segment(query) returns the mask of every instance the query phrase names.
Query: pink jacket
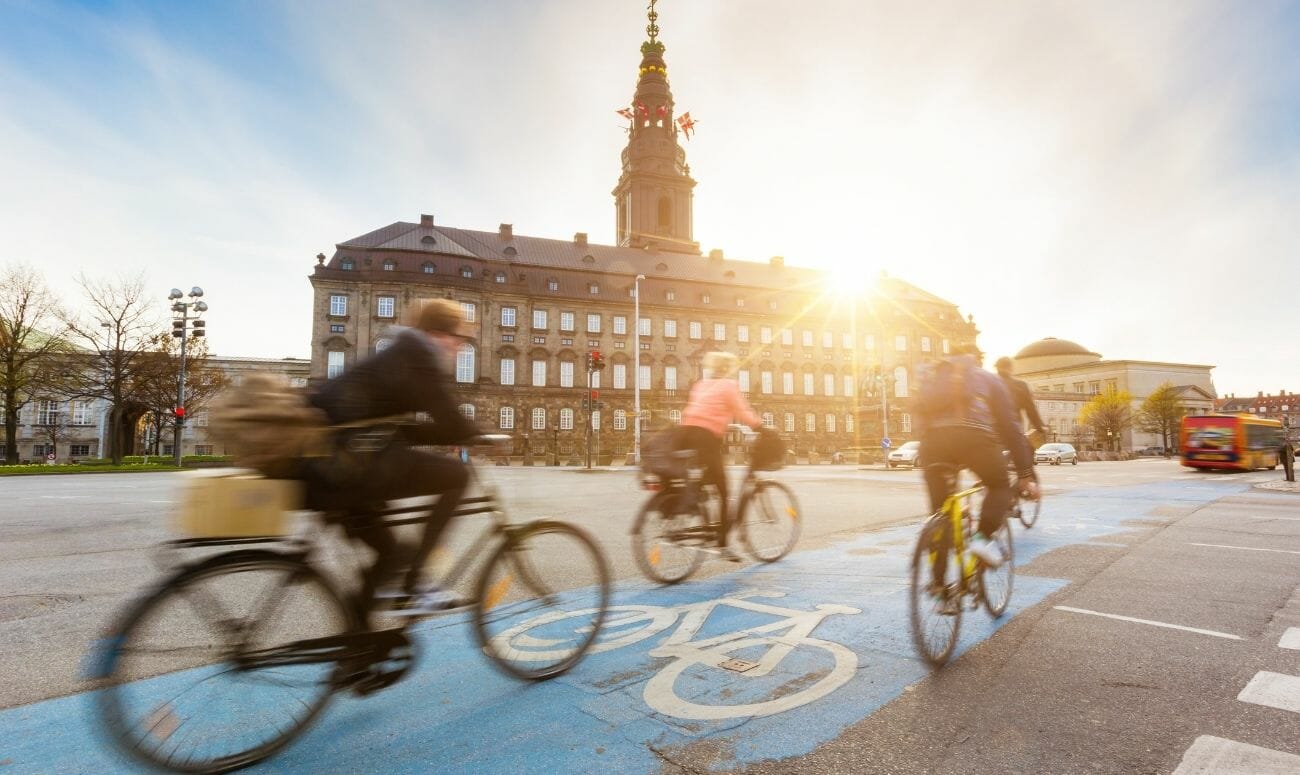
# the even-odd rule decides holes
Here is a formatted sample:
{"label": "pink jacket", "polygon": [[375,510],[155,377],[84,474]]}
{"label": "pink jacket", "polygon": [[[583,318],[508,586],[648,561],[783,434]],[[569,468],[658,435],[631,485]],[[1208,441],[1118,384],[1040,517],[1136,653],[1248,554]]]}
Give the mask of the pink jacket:
{"label": "pink jacket", "polygon": [[737,381],[733,379],[702,379],[693,385],[681,422],[682,426],[694,426],[704,428],[720,437],[725,433],[727,425],[734,419],[738,419],[745,424],[754,427],[761,426],[761,420],[741,394]]}

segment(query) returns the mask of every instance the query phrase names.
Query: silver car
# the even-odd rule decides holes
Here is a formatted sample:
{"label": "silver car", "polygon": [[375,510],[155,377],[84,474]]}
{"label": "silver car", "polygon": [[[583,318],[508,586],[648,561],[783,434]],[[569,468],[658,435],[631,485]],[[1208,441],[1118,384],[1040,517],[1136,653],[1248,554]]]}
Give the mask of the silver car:
{"label": "silver car", "polygon": [[919,441],[910,441],[905,443],[898,448],[889,452],[887,456],[887,466],[890,468],[901,466],[915,467],[920,445]]}
{"label": "silver car", "polygon": [[1035,463],[1049,463],[1053,465],[1060,465],[1067,462],[1077,466],[1078,460],[1078,453],[1072,445],[1064,443],[1049,443],[1041,446],[1035,452],[1034,459]]}

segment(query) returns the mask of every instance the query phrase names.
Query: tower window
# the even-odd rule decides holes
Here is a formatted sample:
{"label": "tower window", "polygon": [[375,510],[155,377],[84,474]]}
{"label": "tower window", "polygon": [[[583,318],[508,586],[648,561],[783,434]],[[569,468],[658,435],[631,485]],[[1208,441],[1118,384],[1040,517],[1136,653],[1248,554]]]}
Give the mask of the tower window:
{"label": "tower window", "polygon": [[672,230],[672,203],[670,197],[664,196],[658,200],[658,225],[661,230]]}

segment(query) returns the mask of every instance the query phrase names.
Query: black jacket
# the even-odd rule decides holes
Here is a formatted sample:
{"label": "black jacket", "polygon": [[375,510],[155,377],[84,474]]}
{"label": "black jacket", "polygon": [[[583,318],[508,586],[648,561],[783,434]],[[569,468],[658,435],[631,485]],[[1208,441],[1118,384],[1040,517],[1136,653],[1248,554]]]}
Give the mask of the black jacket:
{"label": "black jacket", "polygon": [[1023,381],[1010,376],[1003,376],[999,375],[1009,394],[1016,413],[1016,418],[1018,422],[1022,412],[1027,416],[1030,430],[1046,431],[1046,429],[1041,417],[1038,412],[1029,387],[1027,383]]}
{"label": "black jacket", "polygon": [[333,424],[340,424],[417,412],[428,414],[428,420],[406,429],[407,439],[418,444],[456,444],[479,434],[476,425],[462,415],[447,387],[448,377],[439,366],[435,346],[422,331],[402,329],[389,347],[359,362],[341,375],[324,383],[311,398],[311,403],[325,412]]}

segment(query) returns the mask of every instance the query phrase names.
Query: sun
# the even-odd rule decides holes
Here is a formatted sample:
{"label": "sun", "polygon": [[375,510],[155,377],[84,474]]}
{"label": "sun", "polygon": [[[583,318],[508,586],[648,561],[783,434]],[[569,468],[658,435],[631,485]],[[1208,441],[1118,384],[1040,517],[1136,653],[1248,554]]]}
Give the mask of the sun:
{"label": "sun", "polygon": [[823,293],[827,298],[840,301],[857,300],[862,299],[870,293],[876,271],[857,259],[843,258],[821,265],[825,272],[823,283]]}

